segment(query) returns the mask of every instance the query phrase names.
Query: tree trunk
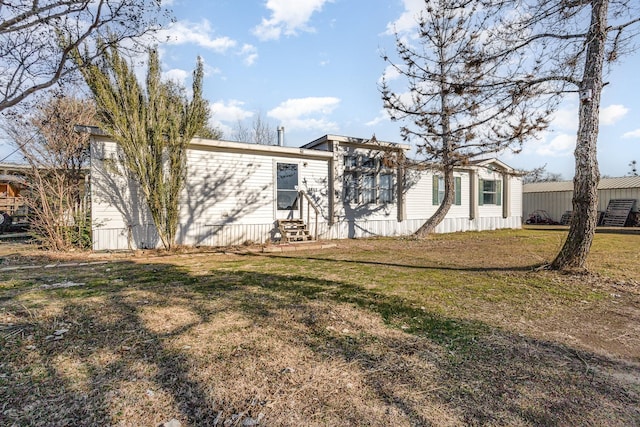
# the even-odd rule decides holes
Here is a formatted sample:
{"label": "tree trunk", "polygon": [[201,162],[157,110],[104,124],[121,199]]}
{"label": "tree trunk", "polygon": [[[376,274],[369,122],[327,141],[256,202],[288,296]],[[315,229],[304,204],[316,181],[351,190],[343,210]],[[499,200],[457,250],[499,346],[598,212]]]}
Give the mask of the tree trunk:
{"label": "tree trunk", "polygon": [[592,0],[591,23],[587,37],[587,51],[586,62],[580,89],[579,125],[575,153],[575,167],[573,205],[573,213],[567,238],[560,252],[551,265],[551,269],[584,269],[597,225],[598,215],[597,209],[598,199],[597,189],[600,177],[597,160],[597,143],[599,124],[599,110],[602,87],[602,77],[605,47],[608,5],[609,0]]}
{"label": "tree trunk", "polygon": [[417,238],[423,238],[434,232],[437,225],[441,223],[446,216],[455,199],[455,182],[453,172],[454,170],[452,166],[449,166],[444,168],[444,175],[445,193],[442,202],[436,211],[414,234]]}

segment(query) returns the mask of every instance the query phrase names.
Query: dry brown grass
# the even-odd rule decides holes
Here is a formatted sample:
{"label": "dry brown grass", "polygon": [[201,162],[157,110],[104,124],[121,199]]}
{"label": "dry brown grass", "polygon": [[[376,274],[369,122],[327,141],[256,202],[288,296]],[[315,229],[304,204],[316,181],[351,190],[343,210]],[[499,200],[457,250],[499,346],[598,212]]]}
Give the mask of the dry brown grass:
{"label": "dry brown grass", "polygon": [[[534,269],[554,256],[563,237],[556,232],[524,230],[435,236],[428,240],[388,239],[341,241],[336,249],[271,255],[206,251],[170,254],[152,253],[129,255],[47,254],[22,246],[0,245],[3,267],[34,265],[41,267],[0,271],[0,425],[109,425],[156,426],[175,417],[185,425],[331,426],[336,425],[406,426],[519,425],[640,425],[640,296],[638,252],[640,236],[597,235],[587,275],[566,275]],[[64,263],[68,266],[43,268],[42,264]],[[96,264],[73,266],[73,261]],[[77,286],[54,287],[61,282]]]}

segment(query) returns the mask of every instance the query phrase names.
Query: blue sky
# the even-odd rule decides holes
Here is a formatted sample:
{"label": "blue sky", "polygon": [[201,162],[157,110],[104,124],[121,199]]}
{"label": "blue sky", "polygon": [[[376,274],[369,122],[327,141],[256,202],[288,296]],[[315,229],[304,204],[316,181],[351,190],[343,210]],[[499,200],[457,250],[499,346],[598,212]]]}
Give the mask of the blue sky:
{"label": "blue sky", "polygon": [[[415,22],[414,16],[424,4],[424,0],[172,0],[168,5],[174,12],[176,21],[163,30],[160,51],[163,70],[168,77],[190,84],[190,74],[198,54],[205,60],[204,90],[213,112],[212,123],[223,130],[226,139],[230,138],[239,119],[249,126],[256,113],[267,119],[274,129],[279,125],[285,126],[285,146],[300,146],[327,133],[367,138],[375,134],[379,140],[401,142],[398,123],[390,122],[383,110],[378,84],[386,66],[380,56],[381,48],[394,53],[393,27],[403,31]],[[603,94],[599,151],[600,168],[603,175],[622,176],[628,173],[630,160],[640,160],[640,53],[635,53],[616,64]],[[565,180],[573,177],[573,152],[577,122],[577,98],[569,98],[558,112],[552,129],[539,140],[529,142],[519,155],[501,154],[499,159],[519,169],[529,169],[546,164],[549,172],[561,173]]]}

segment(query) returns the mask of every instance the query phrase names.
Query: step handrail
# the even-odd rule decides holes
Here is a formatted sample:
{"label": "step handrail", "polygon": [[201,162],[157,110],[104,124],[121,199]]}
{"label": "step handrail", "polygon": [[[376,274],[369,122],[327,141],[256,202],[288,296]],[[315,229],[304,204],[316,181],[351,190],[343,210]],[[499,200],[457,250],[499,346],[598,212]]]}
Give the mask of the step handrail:
{"label": "step handrail", "polygon": [[306,223],[310,225],[310,211],[309,207],[313,208],[315,213],[314,228],[314,240],[318,240],[318,220],[320,209],[310,197],[304,190],[299,190],[299,200],[300,202],[299,207],[299,211],[300,219],[304,221],[304,205],[303,201],[307,201],[307,218]]}

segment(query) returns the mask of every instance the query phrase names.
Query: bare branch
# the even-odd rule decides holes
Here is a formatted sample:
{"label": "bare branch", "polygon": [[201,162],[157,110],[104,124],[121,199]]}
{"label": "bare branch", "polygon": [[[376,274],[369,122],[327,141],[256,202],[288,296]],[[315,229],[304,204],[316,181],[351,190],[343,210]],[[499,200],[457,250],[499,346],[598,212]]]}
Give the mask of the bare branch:
{"label": "bare branch", "polygon": [[35,93],[51,87],[60,81],[74,75],[78,66],[69,60],[69,53],[79,47],[86,52],[85,58],[92,61],[103,53],[96,42],[97,38],[108,38],[114,43],[120,45],[127,40],[133,40],[157,28],[160,21],[168,16],[168,11],[161,8],[157,0],[44,0],[40,1],[16,0],[11,2],[3,2],[0,11],[0,111],[13,107]]}

